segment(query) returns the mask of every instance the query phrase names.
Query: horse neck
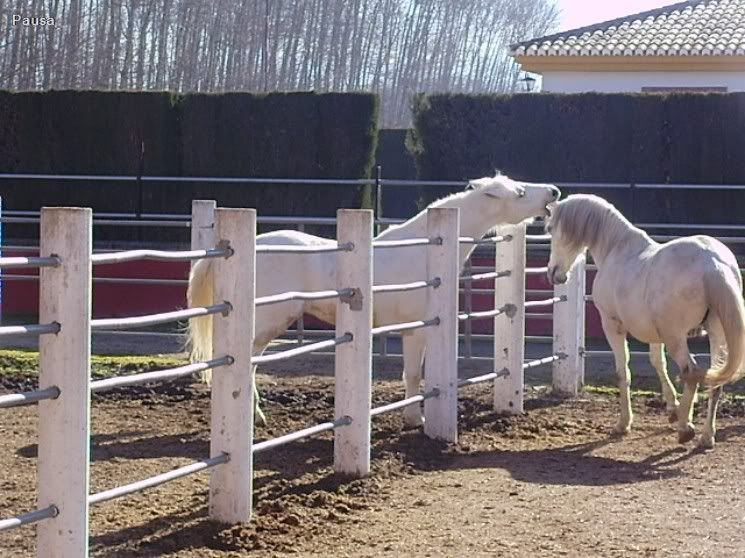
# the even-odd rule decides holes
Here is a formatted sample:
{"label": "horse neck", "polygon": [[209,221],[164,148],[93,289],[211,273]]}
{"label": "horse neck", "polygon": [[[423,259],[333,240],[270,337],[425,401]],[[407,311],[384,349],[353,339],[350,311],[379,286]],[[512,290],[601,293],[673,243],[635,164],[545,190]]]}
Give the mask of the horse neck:
{"label": "horse neck", "polygon": [[[487,218],[476,204],[477,200],[467,194],[459,193],[441,200],[429,206],[435,208],[460,208],[460,220],[459,236],[471,237],[479,239],[494,227],[494,223]],[[397,227],[388,229],[376,237],[382,239],[387,237],[397,239],[414,238],[426,236],[427,224],[427,208]],[[471,245],[462,245],[459,251],[459,258],[461,268],[473,251],[475,247]]]}
{"label": "horse neck", "polygon": [[655,242],[642,230],[636,227],[629,222],[624,223],[620,221],[616,221],[608,227],[604,229],[605,234],[598,238],[590,239],[587,244],[588,249],[596,264],[600,266],[613,254],[639,254]]}

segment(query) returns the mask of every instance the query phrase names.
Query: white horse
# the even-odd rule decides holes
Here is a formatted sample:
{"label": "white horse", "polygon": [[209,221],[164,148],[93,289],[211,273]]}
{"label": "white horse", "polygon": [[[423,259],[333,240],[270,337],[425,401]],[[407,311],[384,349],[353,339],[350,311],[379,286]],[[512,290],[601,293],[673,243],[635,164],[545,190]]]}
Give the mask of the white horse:
{"label": "white horse", "polygon": [[[434,202],[431,207],[454,207],[460,209],[460,236],[480,238],[498,224],[516,224],[531,217],[548,215],[546,206],[559,198],[560,193],[556,186],[516,182],[503,175],[470,181],[466,190]],[[257,254],[256,297],[291,291],[318,291],[333,288],[335,284],[335,253],[301,254],[267,254]],[[294,301],[256,308],[253,355],[260,355],[270,342],[285,332],[289,326],[305,313],[334,324],[336,302],[332,300],[318,301]],[[374,281],[376,285],[403,283],[426,279],[426,246],[374,250]],[[425,319],[426,293],[421,290],[405,293],[380,293],[375,295],[373,306],[373,325],[380,326]],[[404,376],[406,397],[419,393],[425,347],[425,333],[418,330],[403,335]],[[193,267],[189,281],[188,300],[191,307],[213,304],[210,274],[212,268],[209,260],[202,260]],[[258,235],[256,243],[264,245],[330,245],[336,241],[291,230],[285,230]],[[210,317],[204,317],[190,322],[192,359],[197,361],[211,358],[212,332]],[[427,213],[423,211],[406,222],[385,231],[376,238],[390,240],[426,237]],[[405,410],[405,423],[409,428],[422,424],[421,409],[413,406]],[[473,250],[473,246],[461,246],[459,255],[461,267]]]}
{"label": "white horse", "polygon": [[[735,255],[719,241],[707,236],[684,237],[664,244],[657,243],[643,231],[635,227],[612,205],[601,198],[590,195],[572,195],[553,207],[547,230],[552,236],[548,276],[551,283],[564,283],[579,254],[588,248],[598,268],[593,287],[593,300],[601,315],[604,333],[613,351],[620,390],[621,416],[613,431],[619,435],[628,432],[632,422],[629,388],[630,379],[627,333],[650,345],[650,359],[658,374],[671,423],[678,421],[678,441],[684,443],[693,440],[692,407],[699,382],[710,389],[707,420],[698,446],[711,449],[714,445],[716,412],[723,385],[745,373],[745,308],[742,297],[742,281]],[[704,324],[709,337],[712,364],[709,370],[699,368],[687,349],[687,333]],[[664,345],[680,369],[684,389],[679,407],[676,392],[667,374]]]}

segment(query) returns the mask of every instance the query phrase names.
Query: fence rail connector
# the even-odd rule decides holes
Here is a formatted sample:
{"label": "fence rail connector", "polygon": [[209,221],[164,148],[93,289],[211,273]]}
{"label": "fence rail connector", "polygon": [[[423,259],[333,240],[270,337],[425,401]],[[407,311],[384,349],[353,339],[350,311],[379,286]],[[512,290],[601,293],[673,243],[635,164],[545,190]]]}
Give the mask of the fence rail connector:
{"label": "fence rail connector", "polygon": [[253,396],[254,380],[252,361],[254,330],[256,212],[252,209],[217,209],[214,214],[217,240],[228,240],[235,251],[231,258],[213,260],[213,284],[215,300],[226,300],[232,305],[232,312],[227,316],[213,316],[213,355],[232,355],[234,362],[213,376],[211,395],[211,415],[210,458],[228,453],[230,461],[213,469],[210,477],[209,508],[210,517],[220,522],[232,524],[249,522],[252,510],[253,459],[252,454],[254,400]]}
{"label": "fence rail connector", "polygon": [[355,248],[352,252],[338,252],[336,258],[336,289],[352,288],[360,294],[355,305],[348,305],[338,300],[336,307],[336,338],[349,333],[353,335],[353,342],[337,346],[335,352],[335,418],[350,417],[351,423],[334,431],[334,471],[359,477],[370,474],[372,353],[372,312],[373,256],[372,239],[374,216],[371,210],[338,210],[337,215],[337,231],[338,243],[353,243]]}
{"label": "fence rail connector", "polygon": [[585,330],[585,311],[586,265],[585,256],[581,255],[570,271],[568,281],[562,285],[556,285],[554,293],[556,297],[566,297],[566,302],[554,305],[553,310],[553,352],[567,354],[566,358],[554,361],[552,365],[552,383],[553,391],[561,395],[576,396],[584,384],[584,360],[582,348],[584,344]]}
{"label": "fence rail connector", "polygon": [[427,248],[427,277],[440,277],[439,287],[427,290],[427,306],[426,317],[430,319],[439,318],[439,325],[426,329],[425,392],[437,390],[438,396],[424,401],[424,432],[428,437],[456,443],[458,432],[457,418],[458,400],[458,312],[459,274],[459,210],[455,208],[430,208],[427,212],[427,237],[441,237],[444,241],[439,245],[432,245]]}
{"label": "fence rail connector", "polygon": [[501,225],[496,232],[501,235],[512,235],[513,242],[496,244],[495,255],[495,269],[500,270],[511,270],[514,280],[505,282],[495,278],[495,307],[506,304],[510,304],[510,312],[494,317],[494,372],[501,372],[507,370],[508,374],[499,374],[494,381],[494,409],[499,412],[514,414],[523,413],[523,389],[524,375],[522,366],[524,358],[525,313],[523,301],[525,301],[526,225]]}
{"label": "fence rail connector", "polygon": [[39,315],[42,322],[60,322],[59,334],[40,337],[39,389],[59,387],[59,398],[39,401],[38,484],[38,508],[54,506],[59,510],[58,515],[43,521],[37,526],[37,556],[47,558],[88,557],[90,424],[90,399],[89,380],[90,360],[92,214],[91,209],[73,208],[43,208],[41,214],[41,255],[56,254],[61,260],[61,266],[41,268],[40,273],[40,298]]}

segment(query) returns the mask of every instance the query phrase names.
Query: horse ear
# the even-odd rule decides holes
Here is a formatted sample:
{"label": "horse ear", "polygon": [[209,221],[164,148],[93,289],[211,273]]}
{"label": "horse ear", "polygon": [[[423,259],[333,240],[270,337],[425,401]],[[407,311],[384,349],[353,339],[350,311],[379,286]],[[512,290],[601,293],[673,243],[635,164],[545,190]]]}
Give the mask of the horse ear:
{"label": "horse ear", "polygon": [[476,187],[473,182],[469,181],[468,181],[464,190],[465,191],[475,190],[476,188]]}

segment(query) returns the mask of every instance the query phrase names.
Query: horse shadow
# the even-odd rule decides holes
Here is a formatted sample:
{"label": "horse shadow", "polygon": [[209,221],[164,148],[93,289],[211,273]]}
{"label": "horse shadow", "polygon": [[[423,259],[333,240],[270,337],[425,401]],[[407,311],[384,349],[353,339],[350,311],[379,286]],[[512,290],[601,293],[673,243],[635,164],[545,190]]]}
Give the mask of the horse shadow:
{"label": "horse shadow", "polygon": [[[451,445],[430,440],[417,431],[394,442],[378,451],[397,451],[402,454],[402,459],[418,470],[441,470],[500,469],[506,471],[513,480],[540,485],[589,486],[609,486],[676,478],[685,474],[678,466],[702,452],[679,447],[664,449],[638,461],[595,455],[595,451],[616,443],[623,443],[622,439],[612,436],[591,442],[544,449],[518,450],[487,450],[458,453]],[[657,431],[648,437],[658,436]]]}

